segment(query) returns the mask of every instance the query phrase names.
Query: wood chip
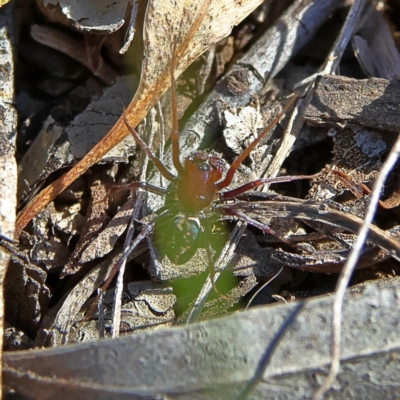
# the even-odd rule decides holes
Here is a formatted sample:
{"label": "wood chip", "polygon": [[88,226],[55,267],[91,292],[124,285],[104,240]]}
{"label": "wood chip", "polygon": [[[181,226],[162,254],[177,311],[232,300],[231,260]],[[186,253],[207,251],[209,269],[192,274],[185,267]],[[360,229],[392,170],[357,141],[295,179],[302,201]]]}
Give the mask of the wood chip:
{"label": "wood chip", "polygon": [[374,78],[359,80],[340,76],[326,75],[319,78],[316,84],[315,92],[312,100],[306,109],[304,114],[304,118],[309,124],[319,126],[337,126],[342,127],[347,124],[352,124],[361,125],[365,127],[398,132],[400,129],[400,82],[396,81],[390,81],[379,78]]}

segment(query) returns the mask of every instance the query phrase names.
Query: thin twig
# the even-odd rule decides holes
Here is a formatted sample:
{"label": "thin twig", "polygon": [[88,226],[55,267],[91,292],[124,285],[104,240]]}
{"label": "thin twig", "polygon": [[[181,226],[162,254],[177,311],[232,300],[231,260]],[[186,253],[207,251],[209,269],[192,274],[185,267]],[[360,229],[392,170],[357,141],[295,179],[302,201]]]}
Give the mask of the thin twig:
{"label": "thin twig", "polygon": [[355,0],[348,14],[345,22],[333,46],[324,63],[317,73],[316,73],[297,83],[294,87],[295,89],[298,87],[314,81],[318,75],[336,74],[345,50],[350,40],[351,39],[359,21],[361,14],[365,4],[365,0]]}
{"label": "thin twig", "polygon": [[[281,144],[266,172],[263,176],[269,178],[276,177],[281,169],[283,163],[287,158],[291,151],[304,122],[302,115],[304,110],[312,99],[313,90],[311,83],[305,90],[306,96],[298,101],[292,111],[283,135]],[[262,190],[264,192],[268,192],[269,185],[265,185]]]}
{"label": "thin twig", "polygon": [[124,39],[124,43],[120,50],[119,51],[120,54],[125,54],[128,50],[133,40],[136,31],[135,27],[136,23],[136,19],[138,10],[138,0],[132,0],[132,6],[130,19],[127,31],[126,31]]}
{"label": "thin twig", "polygon": [[[112,311],[113,320],[112,325],[112,331],[111,335],[113,338],[119,336],[120,325],[121,307],[122,302],[123,282],[123,278],[125,270],[126,262],[126,258],[121,264],[118,273],[117,281],[114,295],[114,299]],[[138,207],[139,203],[144,200],[143,192],[141,191],[137,193],[138,197],[137,197],[132,215],[128,226],[127,233],[124,244],[124,252],[126,252],[129,246],[132,241],[135,229],[135,221],[137,218],[138,211],[140,207]]]}
{"label": "thin twig", "polygon": [[396,142],[383,165],[375,182],[364,221],[359,231],[357,239],[340,276],[337,286],[337,291],[333,305],[332,326],[332,357],[329,374],[324,383],[315,394],[313,400],[320,400],[329,389],[336,378],[339,371],[340,363],[341,341],[341,327],[343,303],[346,290],[353,272],[355,268],[377,208],[378,203],[384,183],[388,175],[398,160],[400,153],[400,134]]}
{"label": "thin twig", "polygon": [[283,269],[283,266],[277,273],[260,287],[253,295],[248,302],[247,307],[246,305],[245,311],[247,311],[251,304],[254,300],[257,295],[267,286],[274,280],[279,276]]}
{"label": "thin twig", "polygon": [[340,33],[336,40],[330,53],[326,61],[321,70],[321,74],[336,73],[343,55],[348,44],[359,22],[361,15],[361,13],[365,5],[365,0],[355,0],[352,5],[347,16]]}
{"label": "thin twig", "polygon": [[99,296],[99,301],[97,302],[98,320],[98,324],[99,338],[104,338],[105,336],[105,332],[104,313],[104,307],[103,296],[101,296],[101,289],[97,289],[97,296]]}

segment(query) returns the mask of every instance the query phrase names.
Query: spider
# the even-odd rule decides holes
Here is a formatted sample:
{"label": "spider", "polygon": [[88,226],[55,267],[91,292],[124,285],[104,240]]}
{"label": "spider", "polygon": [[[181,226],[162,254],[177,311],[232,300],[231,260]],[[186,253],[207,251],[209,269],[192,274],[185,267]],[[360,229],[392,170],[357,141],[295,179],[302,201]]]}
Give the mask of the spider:
{"label": "spider", "polygon": [[[171,262],[178,265],[184,264],[191,259],[201,243],[207,242],[210,238],[212,224],[209,220],[222,218],[220,214],[227,212],[218,205],[262,185],[280,182],[287,182],[300,179],[313,179],[316,175],[283,176],[274,178],[263,178],[252,181],[233,189],[224,191],[231,183],[239,166],[276,123],[280,121],[297,97],[293,96],[285,106],[281,113],[272,120],[261,133],[233,162],[224,177],[225,162],[220,158],[201,150],[195,151],[188,156],[182,165],[179,155],[179,136],[176,97],[176,88],[172,67],[174,63],[172,58],[171,69],[172,149],[172,161],[177,172],[177,176],[170,171],[129,124],[124,111],[124,120],[127,127],[134,139],[154,164],[161,174],[165,178],[171,183],[168,189],[157,187],[144,182],[134,182],[129,184],[114,186],[114,190],[119,190],[140,188],[157,194],[166,196],[165,206],[157,212],[158,216],[149,224],[145,226],[122,257],[124,260],[135,245],[147,235],[153,232],[155,243],[162,243],[162,249]],[[266,233],[274,235],[283,241],[288,242],[279,236],[268,226],[250,218],[240,211],[230,209],[228,218],[240,220],[261,230]],[[115,275],[112,273],[108,281]]]}

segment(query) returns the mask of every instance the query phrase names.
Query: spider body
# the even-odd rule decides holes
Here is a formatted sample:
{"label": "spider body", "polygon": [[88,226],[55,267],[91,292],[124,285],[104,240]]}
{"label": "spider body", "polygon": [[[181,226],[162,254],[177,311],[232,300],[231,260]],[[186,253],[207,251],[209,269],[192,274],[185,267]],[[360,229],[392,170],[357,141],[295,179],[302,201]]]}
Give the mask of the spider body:
{"label": "spider body", "polygon": [[195,151],[186,158],[182,169],[178,177],[173,183],[173,188],[166,199],[166,205],[162,209],[156,223],[154,235],[156,243],[173,263],[179,265],[184,264],[192,258],[198,247],[201,247],[204,233],[209,233],[208,224],[203,221],[211,212],[211,203],[218,198],[217,182],[221,180],[225,169],[225,163],[220,157],[210,156],[206,151]]}
{"label": "spider body", "polygon": [[219,157],[213,156],[209,156],[207,152],[203,151],[197,151],[186,157],[184,170],[180,174],[179,180],[177,186],[177,195],[180,203],[187,212],[197,213],[210,205],[217,192],[217,183],[222,177],[224,170],[224,162]]}

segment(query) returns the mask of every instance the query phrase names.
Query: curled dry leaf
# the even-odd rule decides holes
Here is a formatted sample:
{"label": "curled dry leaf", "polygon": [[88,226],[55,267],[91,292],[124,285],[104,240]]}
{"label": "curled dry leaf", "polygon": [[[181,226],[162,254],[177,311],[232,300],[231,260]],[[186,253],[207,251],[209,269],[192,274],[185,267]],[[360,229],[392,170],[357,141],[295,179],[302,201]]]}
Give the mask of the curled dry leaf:
{"label": "curled dry leaf", "polygon": [[103,0],[99,1],[73,0],[38,0],[37,2],[42,11],[52,20],[57,20],[57,22],[66,23],[83,32],[92,32],[111,33],[121,28],[125,21],[125,13],[130,0]]}
{"label": "curled dry leaf", "polygon": [[[172,50],[176,42],[174,69],[175,78],[181,74],[196,58],[231,32],[232,28],[260,4],[261,0],[234,1],[204,0],[200,3],[185,0],[175,1],[155,0],[149,2],[145,16],[143,35],[145,56],[142,66],[141,80],[135,96],[127,108],[127,118],[130,125],[135,127],[145,116],[151,108],[168,88],[170,84],[170,71]],[[88,154],[73,168],[39,194],[21,213],[17,222],[16,233],[16,238],[29,221],[47,204],[125,137],[128,133],[122,117],[100,142],[96,144]]]}

